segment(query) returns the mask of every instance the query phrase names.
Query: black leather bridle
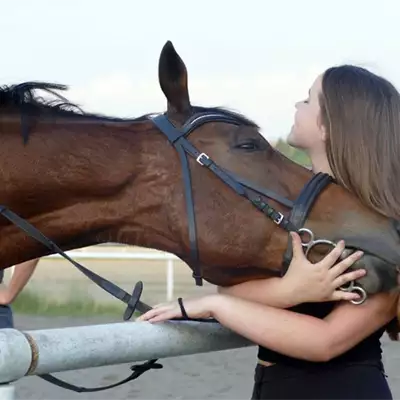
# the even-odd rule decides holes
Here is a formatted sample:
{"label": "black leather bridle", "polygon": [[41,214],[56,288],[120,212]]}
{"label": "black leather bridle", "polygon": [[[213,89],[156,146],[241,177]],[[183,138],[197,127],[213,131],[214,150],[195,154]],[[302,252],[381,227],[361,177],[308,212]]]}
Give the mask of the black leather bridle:
{"label": "black leather bridle", "polygon": [[[181,128],[175,127],[165,114],[148,117],[157,128],[163,133],[178,152],[181,162],[187,210],[190,247],[190,262],[193,267],[193,276],[197,285],[202,285],[202,275],[200,259],[197,244],[197,234],[190,171],[187,154],[195,158],[198,164],[210,170],[239,195],[247,199],[260,211],[280,227],[288,232],[293,231],[300,233],[306,232],[309,236],[309,240],[302,242],[306,255],[316,245],[322,243],[335,246],[334,242],[323,239],[315,240],[312,232],[303,226],[314,203],[320,194],[333,180],[328,174],[319,173],[314,175],[305,185],[296,200],[292,201],[268,189],[262,188],[256,184],[218,166],[208,155],[197,150],[188,140],[189,134],[199,127],[207,123],[218,122],[241,126],[243,122],[233,116],[219,112],[205,112],[195,114],[188,119]],[[139,300],[144,286],[140,280],[135,286],[131,295],[113,283],[96,274],[72,259],[56,244],[28,222],[4,206],[0,206],[0,214],[50,250],[59,254],[70,262],[97,285],[113,296],[125,303],[127,307],[123,317],[126,322],[131,318],[136,309],[143,313],[153,308]],[[154,359],[143,364],[131,366],[132,374],[125,379],[117,383],[103,387],[93,388],[79,387],[61,380],[49,374],[39,375],[43,379],[60,387],[78,392],[95,392],[112,388],[135,379],[148,370],[162,368]],[[288,245],[283,257],[282,275],[286,272],[292,257],[291,242],[288,238]],[[267,201],[273,200],[290,209],[288,216],[272,207]],[[341,290],[358,290],[365,300],[367,295],[363,288],[351,284]],[[217,322],[210,319],[176,318],[205,322]]]}
{"label": "black leather bridle", "polygon": [[[190,155],[202,166],[210,170],[239,195],[247,199],[260,211],[280,227],[288,232],[293,231],[300,232],[314,203],[321,192],[332,180],[329,174],[321,173],[315,174],[306,184],[298,197],[294,202],[273,191],[262,188],[251,182],[221,168],[206,154],[201,152],[189,142],[188,137],[192,131],[209,122],[220,122],[235,125],[244,124],[233,116],[222,113],[208,112],[203,112],[194,115],[188,119],[180,129],[174,126],[165,113],[151,118],[152,121],[167,138],[177,151],[180,157],[183,177],[187,211],[190,246],[190,260],[193,267],[193,276],[198,286],[202,286],[202,278],[199,253],[197,245],[196,226],[190,169],[186,154]],[[288,246],[283,257],[283,274],[286,271],[292,257],[291,241],[288,239]],[[288,217],[274,208],[267,202],[272,199],[291,210]]]}

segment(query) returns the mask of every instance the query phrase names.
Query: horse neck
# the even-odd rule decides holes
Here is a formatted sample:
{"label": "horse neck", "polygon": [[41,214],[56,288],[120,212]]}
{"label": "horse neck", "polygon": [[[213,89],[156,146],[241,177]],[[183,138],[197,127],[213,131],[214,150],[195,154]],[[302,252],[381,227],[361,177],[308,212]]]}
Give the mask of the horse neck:
{"label": "horse neck", "polygon": [[[123,224],[122,220],[127,214],[119,208],[128,191],[134,196],[133,182],[138,173],[136,166],[140,166],[139,158],[140,150],[140,136],[150,129],[149,122],[120,122],[79,119],[60,119],[56,121],[38,121],[31,131],[28,143],[23,146],[20,124],[14,124],[2,130],[0,137],[0,169],[2,173],[2,185],[0,185],[0,203],[26,219],[65,250],[89,245],[114,239],[118,232],[118,227]],[[2,252],[0,269],[31,258],[39,257],[51,253],[4,218],[0,218],[0,248]]]}

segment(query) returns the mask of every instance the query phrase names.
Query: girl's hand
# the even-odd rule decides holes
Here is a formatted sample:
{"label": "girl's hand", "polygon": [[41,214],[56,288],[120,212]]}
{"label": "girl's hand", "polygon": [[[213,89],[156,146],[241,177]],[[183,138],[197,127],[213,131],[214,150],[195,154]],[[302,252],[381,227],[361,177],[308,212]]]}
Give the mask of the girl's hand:
{"label": "girl's hand", "polygon": [[[157,305],[152,309],[138,317],[136,321],[159,322],[175,318],[180,318],[184,316],[177,300],[169,303],[164,303]],[[184,309],[190,318],[212,318],[212,309],[213,301],[217,301],[219,295],[208,295],[184,300]]]}
{"label": "girl's hand", "polygon": [[347,292],[337,289],[344,285],[365,275],[366,271],[363,269],[353,271],[346,273],[345,272],[351,265],[362,257],[363,252],[358,251],[350,255],[335,265],[341,255],[345,249],[345,245],[344,241],[340,241],[334,249],[319,262],[314,264],[308,261],[303,251],[300,237],[296,232],[291,232],[293,248],[293,257],[287,272],[282,279],[285,280],[286,287],[290,287],[289,291],[295,298],[295,303],[330,301],[347,300],[358,300],[360,296],[356,293]]}

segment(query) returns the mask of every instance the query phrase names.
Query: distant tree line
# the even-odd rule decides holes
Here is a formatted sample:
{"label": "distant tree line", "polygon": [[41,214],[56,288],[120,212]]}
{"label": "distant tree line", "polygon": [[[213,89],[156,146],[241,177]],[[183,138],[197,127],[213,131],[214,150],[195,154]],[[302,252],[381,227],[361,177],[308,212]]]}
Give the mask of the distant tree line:
{"label": "distant tree line", "polygon": [[306,167],[310,167],[311,165],[310,159],[306,153],[291,146],[284,140],[280,139],[275,143],[274,147],[282,153],[293,161],[297,163]]}

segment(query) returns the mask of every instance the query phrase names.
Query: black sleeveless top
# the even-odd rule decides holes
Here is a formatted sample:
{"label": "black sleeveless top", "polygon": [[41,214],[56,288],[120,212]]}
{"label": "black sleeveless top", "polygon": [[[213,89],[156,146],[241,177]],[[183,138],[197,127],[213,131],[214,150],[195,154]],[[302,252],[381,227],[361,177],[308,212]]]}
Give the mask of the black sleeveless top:
{"label": "black sleeveless top", "polygon": [[[329,361],[329,363],[346,362],[355,362],[371,360],[377,361],[381,361],[382,350],[381,347],[380,339],[385,331],[386,327],[382,327],[371,335],[366,338],[348,351]],[[259,346],[258,354],[258,358],[264,361],[295,366],[304,366],[308,364],[315,364],[315,362],[290,357],[261,346]],[[299,313],[309,315],[322,319],[326,317],[333,309],[336,302],[323,302],[319,303],[304,303],[288,309]]]}

